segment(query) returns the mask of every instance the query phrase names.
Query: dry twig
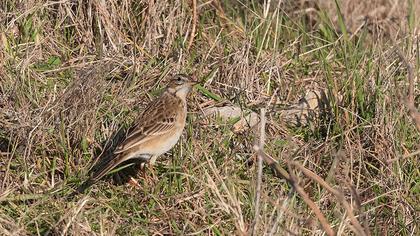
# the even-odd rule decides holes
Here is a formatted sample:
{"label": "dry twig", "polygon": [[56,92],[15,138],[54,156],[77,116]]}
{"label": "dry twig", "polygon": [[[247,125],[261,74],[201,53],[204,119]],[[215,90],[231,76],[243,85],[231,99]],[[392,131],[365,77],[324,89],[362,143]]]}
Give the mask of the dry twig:
{"label": "dry twig", "polygon": [[415,105],[414,98],[414,71],[413,67],[409,62],[407,58],[402,52],[395,42],[394,43],[396,50],[396,52],[400,58],[407,68],[409,86],[408,88],[408,92],[405,101],[405,103],[409,111],[409,114],[413,120],[416,127],[419,132],[420,132],[420,113],[417,109]]}
{"label": "dry twig", "polygon": [[[292,185],[303,199],[308,206],[312,209],[319,220],[320,220],[321,224],[328,235],[334,235],[334,233],[323,215],[313,201],[309,197],[302,187],[298,185],[296,180],[285,170],[278,164],[276,160],[257,147],[256,151],[263,159],[273,170],[276,177],[285,179]],[[368,232],[368,230],[363,228],[359,222],[356,218],[350,205],[345,199],[341,192],[333,188],[325,181],[320,177],[313,172],[307,169],[297,162],[292,161],[288,161],[289,165],[296,167],[301,171],[308,177],[315,181],[323,187],[329,192],[336,196],[336,197],[346,210],[350,221],[354,227],[356,235],[366,235]],[[331,230],[330,232],[327,230]]]}
{"label": "dry twig", "polygon": [[258,153],[258,156],[262,158],[274,171],[276,177],[286,179],[293,187],[296,191],[302,198],[305,203],[311,208],[315,215],[318,219],[322,227],[328,235],[335,235],[335,233],[332,229],[326,218],[322,213],[318,207],[310,198],[303,188],[299,185],[297,180],[293,177],[285,170],[281,167],[279,165],[275,159],[271,157],[267,154],[260,148],[258,146],[254,146],[254,150]]}
{"label": "dry twig", "polygon": [[195,35],[197,22],[198,18],[197,13],[197,2],[196,0],[192,0],[192,9],[193,13],[192,26],[188,44],[187,49],[188,50],[190,49],[193,43]]}
{"label": "dry twig", "polygon": [[307,205],[311,209],[318,219],[322,227],[325,231],[327,235],[331,236],[335,235],[335,233],[328,222],[328,221],[319,208],[310,198],[308,194],[305,192],[304,188],[299,185],[296,176],[295,177],[291,171],[290,175],[291,177],[291,181],[289,181],[289,182]]}
{"label": "dry twig", "polygon": [[[256,187],[255,208],[255,216],[252,229],[251,235],[256,235],[256,231],[258,227],[258,224],[260,212],[260,200],[261,192],[262,176],[263,162],[263,158],[259,153],[261,152],[257,152],[258,160],[258,165],[257,182]],[[255,145],[253,150],[257,149],[258,150],[263,150],[265,142],[265,132],[266,118],[265,116],[266,112],[265,108],[261,108],[260,119],[260,133],[259,146]]]}
{"label": "dry twig", "polygon": [[313,172],[308,169],[304,167],[299,163],[294,161],[289,162],[291,165],[296,167],[301,171],[308,177],[314,180],[328,191],[334,195],[344,207],[346,209],[348,217],[349,217],[350,221],[354,227],[357,235],[366,235],[366,234],[363,228],[359,222],[356,218],[353,212],[353,210],[349,203],[346,201],[342,193],[333,188],[325,181],[320,177]]}

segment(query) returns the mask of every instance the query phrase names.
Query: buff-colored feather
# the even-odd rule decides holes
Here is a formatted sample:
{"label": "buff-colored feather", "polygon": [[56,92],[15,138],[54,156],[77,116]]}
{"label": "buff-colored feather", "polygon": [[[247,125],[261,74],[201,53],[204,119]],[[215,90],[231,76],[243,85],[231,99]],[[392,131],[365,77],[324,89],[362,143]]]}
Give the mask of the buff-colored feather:
{"label": "buff-colored feather", "polygon": [[177,75],[169,84],[164,93],[158,98],[150,103],[143,113],[138,118],[136,122],[129,132],[127,136],[117,147],[113,153],[111,158],[104,159],[98,166],[89,179],[79,187],[78,192],[82,192],[100,179],[120,164],[128,160],[135,159],[145,162],[152,160],[152,162],[160,155],[168,151],[174,146],[181,136],[185,123],[187,110],[186,97],[195,82],[191,81],[190,78],[184,75]]}

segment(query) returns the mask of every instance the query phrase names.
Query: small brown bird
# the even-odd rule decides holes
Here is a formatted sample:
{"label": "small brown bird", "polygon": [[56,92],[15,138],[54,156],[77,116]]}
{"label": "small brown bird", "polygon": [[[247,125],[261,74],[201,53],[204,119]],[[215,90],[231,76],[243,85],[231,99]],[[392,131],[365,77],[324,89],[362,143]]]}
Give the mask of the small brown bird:
{"label": "small brown bird", "polygon": [[90,178],[79,187],[77,191],[81,193],[94,184],[118,165],[129,160],[135,160],[141,162],[147,162],[153,165],[158,157],[171,149],[178,141],[184,128],[186,122],[187,108],[186,98],[191,89],[197,82],[193,81],[189,76],[182,74],[178,74],[171,80],[163,94],[149,104],[142,114],[138,117],[137,121],[129,131],[125,140],[120,143],[112,154],[111,158],[107,158],[94,172]]}

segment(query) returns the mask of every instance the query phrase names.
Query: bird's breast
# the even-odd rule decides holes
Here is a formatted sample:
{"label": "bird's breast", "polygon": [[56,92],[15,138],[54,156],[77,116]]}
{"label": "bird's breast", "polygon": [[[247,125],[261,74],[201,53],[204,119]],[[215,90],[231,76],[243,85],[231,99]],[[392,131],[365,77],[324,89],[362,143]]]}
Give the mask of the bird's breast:
{"label": "bird's breast", "polygon": [[163,154],[169,151],[178,141],[179,140],[185,126],[186,120],[186,107],[184,103],[184,107],[181,108],[185,111],[179,113],[176,119],[176,122],[173,129],[170,131],[152,140],[149,141],[157,143],[154,145],[146,145],[148,146],[152,146],[156,147],[154,152],[153,154],[158,156]]}

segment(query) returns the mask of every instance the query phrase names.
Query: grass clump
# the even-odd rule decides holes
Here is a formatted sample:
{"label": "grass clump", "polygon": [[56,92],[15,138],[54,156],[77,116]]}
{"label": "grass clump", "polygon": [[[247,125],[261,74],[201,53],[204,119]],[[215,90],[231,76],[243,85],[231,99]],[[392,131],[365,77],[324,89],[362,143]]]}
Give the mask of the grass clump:
{"label": "grass clump", "polygon": [[[324,214],[332,230],[340,235],[360,234],[341,200],[349,201],[351,210],[366,232],[375,235],[389,234],[412,235],[417,233],[419,181],[418,161],[419,135],[403,103],[407,88],[407,71],[396,55],[391,38],[396,40],[418,73],[418,6],[407,0],[397,9],[384,3],[356,1],[346,4],[335,1],[303,1],[296,3],[289,1],[195,1],[197,21],[193,21],[193,5],[188,1],[91,1],[39,1],[23,2],[8,0],[0,4],[0,235],[43,235],[47,234],[78,235],[242,235],[252,231],[254,219],[258,217],[256,235],[308,234],[319,235],[324,232],[316,217],[303,198],[286,181],[278,179],[268,167],[263,170],[259,215],[255,216],[256,173],[257,167],[253,146],[258,138],[256,129],[251,128],[239,133],[232,130],[235,120],[224,121],[216,117],[204,117],[203,112],[206,108],[231,104],[258,113],[261,108],[268,108],[265,151],[297,178],[297,182]],[[118,130],[128,127],[148,102],[159,94],[166,82],[167,75],[177,72],[194,73],[203,82],[191,98],[188,124],[180,141],[171,152],[160,158],[153,172],[146,172],[147,178],[140,180],[142,190],[114,184],[109,178],[100,182],[86,194],[70,199],[66,197],[77,184],[81,183],[92,164]],[[281,115],[285,108],[296,103],[307,91],[324,91],[328,102],[328,114],[306,126],[293,127]],[[339,199],[322,185],[294,166],[291,160],[313,172],[341,194]],[[415,83],[414,92],[418,95],[418,87]]]}

